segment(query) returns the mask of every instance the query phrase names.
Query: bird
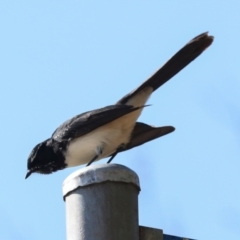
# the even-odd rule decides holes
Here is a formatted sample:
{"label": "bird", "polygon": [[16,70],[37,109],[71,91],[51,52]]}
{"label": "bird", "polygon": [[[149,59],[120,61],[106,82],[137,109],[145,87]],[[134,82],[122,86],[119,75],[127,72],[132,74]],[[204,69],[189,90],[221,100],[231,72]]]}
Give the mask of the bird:
{"label": "bird", "polygon": [[151,94],[175,75],[196,58],[213,43],[214,37],[205,32],[195,37],[182,48],[148,79],[134,90],[126,95],[114,104],[105,107],[80,114],[68,120],[61,125],[53,132],[52,136],[34,147],[29,156],[27,162],[27,173],[25,177],[26,179],[33,173],[48,174],[70,167],[86,164],[88,166],[95,161],[109,157],[108,163],[110,163],[117,154],[143,144],[147,142],[170,133],[176,129],[172,126],[156,127],[137,121],[143,109],[149,105],[145,105]]}

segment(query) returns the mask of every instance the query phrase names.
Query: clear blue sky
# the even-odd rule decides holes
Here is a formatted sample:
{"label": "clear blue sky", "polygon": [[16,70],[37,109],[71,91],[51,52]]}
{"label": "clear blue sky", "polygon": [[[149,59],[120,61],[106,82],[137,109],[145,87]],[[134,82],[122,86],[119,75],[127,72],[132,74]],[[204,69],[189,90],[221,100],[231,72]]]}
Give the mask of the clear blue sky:
{"label": "clear blue sky", "polygon": [[208,31],[216,37],[213,45],[196,60],[156,92],[148,102],[153,105],[145,109],[139,120],[156,126],[171,125],[176,126],[176,132],[117,156],[113,162],[125,165],[134,170],[140,177],[142,191],[139,196],[141,225],[163,229],[168,234],[207,240],[240,239],[240,91],[240,62],[239,1],[188,1],[111,1],[9,1],[3,0],[0,4],[0,77],[1,81],[0,96],[1,166],[0,175],[1,187],[0,210],[0,239],[9,240],[20,240],[65,239],[65,207],[62,197],[62,183],[67,176],[77,168],[67,169],[48,176],[34,174],[29,179],[25,180],[27,157],[35,145],[49,137],[62,122],[79,113],[112,104],[139,85],[154,72],[178,50],[192,38],[203,32]]}

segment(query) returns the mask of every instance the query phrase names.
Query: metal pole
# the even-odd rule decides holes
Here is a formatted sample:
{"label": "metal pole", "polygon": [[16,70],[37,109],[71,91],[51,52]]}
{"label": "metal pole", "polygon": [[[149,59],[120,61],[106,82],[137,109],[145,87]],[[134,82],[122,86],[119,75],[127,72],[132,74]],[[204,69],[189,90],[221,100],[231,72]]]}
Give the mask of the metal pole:
{"label": "metal pole", "polygon": [[83,168],[70,175],[63,183],[63,194],[66,205],[67,235],[67,240],[139,240],[138,209],[138,196],[140,189],[138,177],[135,172],[124,166],[116,164],[102,164],[100,165],[95,165]]}
{"label": "metal pole", "polygon": [[[165,239],[163,235],[163,231],[161,229],[151,228],[143,226],[139,226],[139,236],[140,236],[139,240],[165,240]],[[178,240],[176,239],[175,239],[173,240]]]}

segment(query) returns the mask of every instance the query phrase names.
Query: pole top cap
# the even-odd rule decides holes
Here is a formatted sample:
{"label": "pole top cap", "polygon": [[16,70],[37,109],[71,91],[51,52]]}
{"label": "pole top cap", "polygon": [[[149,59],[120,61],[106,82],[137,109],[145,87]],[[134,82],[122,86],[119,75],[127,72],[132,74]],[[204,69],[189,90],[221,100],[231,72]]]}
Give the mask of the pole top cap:
{"label": "pole top cap", "polygon": [[96,165],[93,165],[79,169],[71,174],[64,180],[62,189],[63,191],[63,196],[65,200],[66,195],[80,187],[91,185],[108,181],[113,182],[131,183],[137,187],[140,191],[140,185],[138,175],[132,170],[122,165],[116,164],[100,164]]}

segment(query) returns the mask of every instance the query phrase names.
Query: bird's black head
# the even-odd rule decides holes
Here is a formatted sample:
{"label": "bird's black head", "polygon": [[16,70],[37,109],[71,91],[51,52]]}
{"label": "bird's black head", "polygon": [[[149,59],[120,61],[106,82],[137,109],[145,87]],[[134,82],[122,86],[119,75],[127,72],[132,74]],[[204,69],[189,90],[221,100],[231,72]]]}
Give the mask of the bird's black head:
{"label": "bird's black head", "polygon": [[33,172],[44,174],[49,174],[58,170],[63,169],[66,165],[64,162],[63,154],[59,151],[58,147],[55,142],[51,139],[47,139],[47,140],[35,146],[29,156],[27,165],[28,171],[25,178],[28,178]]}

